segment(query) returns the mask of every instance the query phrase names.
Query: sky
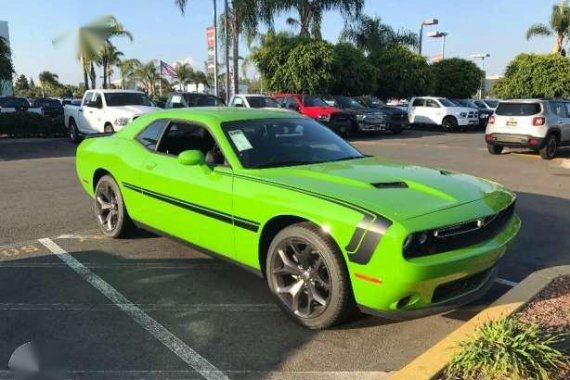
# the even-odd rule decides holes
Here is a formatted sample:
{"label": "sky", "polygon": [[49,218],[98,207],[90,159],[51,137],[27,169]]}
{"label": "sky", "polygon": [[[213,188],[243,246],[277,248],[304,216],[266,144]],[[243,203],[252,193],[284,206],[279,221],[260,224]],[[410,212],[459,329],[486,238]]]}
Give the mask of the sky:
{"label": "sky", "polygon": [[[137,58],[142,61],[158,59],[171,63],[183,60],[190,62],[195,69],[204,70],[204,62],[207,58],[206,27],[212,24],[212,0],[189,0],[186,12],[183,16],[172,0],[101,0],[95,1],[73,0],[0,0],[0,20],[8,21],[15,68],[18,75],[23,74],[36,80],[39,72],[46,70],[57,73],[62,83],[77,84],[83,80],[77,56],[74,35],[78,28],[101,16],[109,14],[114,15],[135,36],[132,43],[125,39],[115,41],[115,45],[129,58]],[[379,16],[385,22],[397,29],[402,28],[417,32],[422,19],[430,17],[439,18],[439,25],[426,27],[424,35],[430,31],[448,32],[445,58],[456,57],[469,59],[473,53],[488,53],[492,56],[485,62],[487,75],[502,74],[509,61],[517,54],[524,52],[546,53],[552,50],[554,38],[538,38],[527,42],[525,35],[527,28],[533,23],[547,23],[554,0],[366,0],[365,13],[371,16]],[[322,23],[322,37],[332,42],[336,42],[344,24],[342,17],[336,12],[327,12]],[[442,42],[438,39],[424,38],[424,54],[428,56],[439,54]],[[289,15],[281,14],[276,19],[276,29],[295,31],[284,22]],[[52,44],[52,39],[64,35],[69,36],[56,46]],[[218,10],[223,8],[223,0],[218,0]],[[248,54],[244,49],[240,55]]]}

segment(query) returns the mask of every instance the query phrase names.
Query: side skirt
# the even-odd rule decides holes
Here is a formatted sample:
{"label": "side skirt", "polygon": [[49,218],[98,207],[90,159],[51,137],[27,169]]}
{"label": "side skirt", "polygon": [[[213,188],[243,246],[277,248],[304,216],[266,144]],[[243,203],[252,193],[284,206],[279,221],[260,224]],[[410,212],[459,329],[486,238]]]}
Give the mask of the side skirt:
{"label": "side skirt", "polygon": [[158,235],[159,235],[180,243],[202,253],[207,255],[233,264],[257,276],[257,277],[264,278],[262,271],[251,267],[225,256],[218,253],[205,248],[199,246],[180,238],[174,236],[160,230],[154,228],[142,223],[133,220],[134,223],[138,228],[146,230]]}

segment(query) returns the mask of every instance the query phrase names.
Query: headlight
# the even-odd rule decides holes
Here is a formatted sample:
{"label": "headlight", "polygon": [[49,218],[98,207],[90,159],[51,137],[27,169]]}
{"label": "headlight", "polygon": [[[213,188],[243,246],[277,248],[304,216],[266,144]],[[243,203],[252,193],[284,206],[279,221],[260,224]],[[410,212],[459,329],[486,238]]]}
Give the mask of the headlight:
{"label": "headlight", "polygon": [[122,117],[123,118],[119,118],[115,119],[114,125],[117,126],[124,126],[128,124],[131,120],[132,119],[128,118]]}
{"label": "headlight", "polygon": [[330,119],[330,115],[318,115],[318,120],[321,121],[329,121]]}
{"label": "headlight", "polygon": [[356,120],[359,121],[364,121],[366,119],[366,115],[362,114],[357,114],[356,116]]}
{"label": "headlight", "polygon": [[467,113],[465,112],[458,112],[455,114],[461,117],[461,118],[465,118],[467,117]]}
{"label": "headlight", "polygon": [[404,242],[403,247],[404,252],[408,251],[413,247],[417,248],[418,247],[424,246],[428,241],[428,233],[426,232],[421,232],[417,233],[414,233],[409,235]]}

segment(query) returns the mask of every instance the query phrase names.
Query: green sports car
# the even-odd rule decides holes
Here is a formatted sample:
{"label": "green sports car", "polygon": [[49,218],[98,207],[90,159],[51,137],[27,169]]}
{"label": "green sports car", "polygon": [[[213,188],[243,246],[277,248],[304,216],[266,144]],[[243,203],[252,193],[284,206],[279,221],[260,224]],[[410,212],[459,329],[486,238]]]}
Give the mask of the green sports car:
{"label": "green sports car", "polygon": [[103,234],[115,238],[127,236],[135,226],[175,238],[201,250],[234,262],[265,277],[270,289],[285,312],[302,325],[312,329],[326,328],[340,322],[356,307],[365,312],[398,319],[442,312],[478,298],[490,287],[496,276],[496,265],[519,230],[520,220],[515,213],[515,195],[498,184],[459,173],[399,163],[364,155],[318,122],[295,113],[227,108],[177,109],[146,114],[115,134],[86,138],[77,150],[77,170],[82,186],[93,197],[94,212]]}

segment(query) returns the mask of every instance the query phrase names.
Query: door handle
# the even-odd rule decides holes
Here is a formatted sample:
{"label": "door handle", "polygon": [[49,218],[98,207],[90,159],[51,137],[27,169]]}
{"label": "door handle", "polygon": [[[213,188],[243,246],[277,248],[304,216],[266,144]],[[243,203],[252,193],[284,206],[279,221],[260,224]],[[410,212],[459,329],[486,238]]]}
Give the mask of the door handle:
{"label": "door handle", "polygon": [[158,163],[150,161],[152,162],[149,162],[145,163],[145,168],[149,170],[155,169],[154,168],[158,165],[156,164]]}
{"label": "door handle", "polygon": [[82,109],[77,110],[81,113],[82,113],[85,111]]}

